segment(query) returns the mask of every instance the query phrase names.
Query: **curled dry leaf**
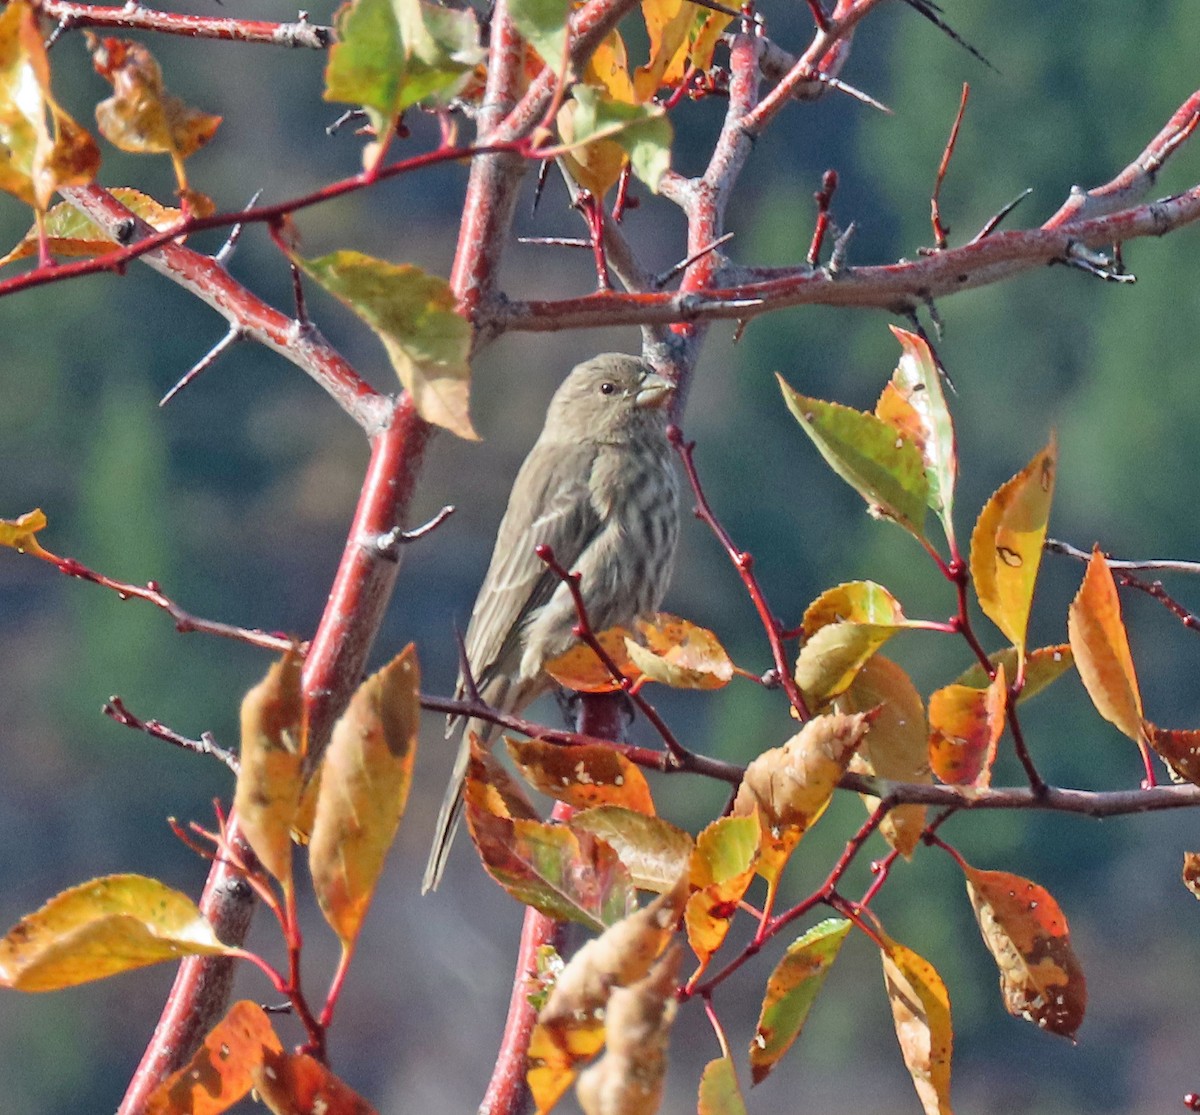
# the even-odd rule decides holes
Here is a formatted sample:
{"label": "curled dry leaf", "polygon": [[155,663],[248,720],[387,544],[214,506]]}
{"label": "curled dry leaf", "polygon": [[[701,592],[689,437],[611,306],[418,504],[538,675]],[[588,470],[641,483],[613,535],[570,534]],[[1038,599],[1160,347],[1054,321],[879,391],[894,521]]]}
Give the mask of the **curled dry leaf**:
{"label": "curled dry leaf", "polygon": [[602,1021],[604,1006],[615,987],[626,986],[643,978],[674,936],[688,891],[687,878],[681,878],[672,889],[610,927],[598,937],[586,943],[565,966],[538,1017],[538,1025],[554,1031],[572,1028],[584,1020]]}
{"label": "curled dry leaf", "polygon": [[1019,473],[999,488],[988,501],[981,512],[972,535],[970,553],[970,571],[982,610],[1023,654],[1029,616],[1046,534],[1053,493],[1057,462],[1057,448],[1053,435],[1047,446]]}
{"label": "curled dry leaf", "polygon": [[[932,782],[925,711],[919,694],[903,668],[881,655],[875,655],[864,666],[847,691],[838,699],[836,707],[841,712],[865,712],[877,708],[872,725],[861,748],[853,756],[848,768],[852,771],[892,781],[928,784]],[[911,856],[925,825],[926,807],[918,804],[905,804],[891,809],[880,825],[880,831],[891,846],[907,858]],[[869,812],[878,806],[878,798],[863,794],[864,803]]]}
{"label": "curled dry leaf", "polygon": [[645,776],[630,760],[612,748],[601,745],[558,745],[539,740],[521,741],[506,737],[507,750],[527,780],[542,793],[581,809],[603,805],[621,806],[643,814],[654,815],[655,808]]}
{"label": "curled dry leaf", "polygon": [[1193,729],[1163,729],[1144,719],[1142,725],[1144,739],[1167,764],[1173,777],[1177,780],[1200,785],[1200,731]]}
{"label": "curled dry leaf", "polygon": [[1194,897],[1200,899],[1200,853],[1194,852],[1185,852],[1183,860],[1182,880],[1184,884]]}
{"label": "curled dry leaf", "polygon": [[926,1115],[951,1115],[950,1088],[953,1034],[948,991],[933,965],[906,947],[883,935],[882,959],[885,983],[893,1015],[894,1025],[901,1051]]}
{"label": "curled dry leaf", "polygon": [[1067,920],[1054,898],[1044,888],[1022,877],[1005,872],[977,870],[963,864],[967,890],[985,943],[997,963],[1005,1006],[1010,1013],[1072,1040],[1084,1016],[1087,995],[1085,977],[1072,949]]}
{"label": "curled dry leaf", "polygon": [[609,1000],[615,989],[629,986],[644,978],[673,937],[687,890],[686,879],[680,878],[672,890],[610,927],[599,937],[585,944],[560,973],[540,1012],[530,1039],[528,1082],[539,1111],[547,1111],[570,1086],[579,1064],[595,1055],[604,1043]]}
{"label": "curled dry leaf", "polygon": [[685,907],[685,925],[689,943],[701,963],[697,974],[704,970],[712,956],[722,945],[741,900],[753,880],[761,839],[758,816],[753,814],[745,817],[722,817],[710,824],[697,836],[689,867],[689,882],[693,891]]}
{"label": "curled dry leaf", "polygon": [[223,118],[190,107],[166,90],[161,69],[147,47],[137,42],[114,38],[101,38],[88,35],[95,71],[113,85],[113,95],[96,105],[96,118],[101,134],[121,150],[134,153],[162,153],[171,156],[180,189],[188,188],[184,161],[210,141]]}
{"label": "curled dry leaf", "polygon": [[219,955],[228,951],[191,898],[152,878],[127,874],[97,878],[62,892],[16,924],[0,942],[0,985],[23,991],[50,991],[78,985],[160,962],[177,960],[190,955]]}
{"label": "curled dry leaf", "polygon": [[799,1036],[808,1014],[852,924],[847,919],[828,919],[813,927],[791,944],[769,978],[755,1034],[748,1050],[753,1083],[758,1084],[765,1079]]}
{"label": "curled dry leaf", "polygon": [[989,786],[998,743],[1006,724],[1007,692],[1004,666],[999,665],[992,683],[984,690],[954,683],[931,694],[929,704],[929,756],[933,772],[945,783],[983,788]]}
{"label": "curled dry leaf", "polygon": [[677,1009],[675,994],[677,976],[682,954],[679,948],[671,948],[658,960],[649,974],[636,984],[614,990],[606,1012],[606,1053],[601,1060],[581,1074],[576,1091],[585,1115],[654,1115],[660,1108],[666,1067],[666,1054],[670,1031]]}
{"label": "curled dry leaf", "polygon": [[240,767],[233,805],[247,840],[264,867],[286,887],[290,887],[292,874],[291,831],[298,812],[302,788],[302,768],[304,747],[303,708],[300,685],[302,661],[298,652],[291,648],[280,662],[273,664],[262,681],[245,695],[241,709],[241,740]]}
{"label": "curled dry leaf", "polygon": [[145,1115],[221,1115],[251,1090],[268,1054],[282,1054],[282,1047],[267,1015],[258,1004],[248,1001],[236,1002],[207,1036],[200,1048],[187,1064],[158,1085],[146,1101]]}
{"label": "curled dry leaf", "polygon": [[688,871],[694,842],[690,834],[664,820],[617,806],[600,806],[577,813],[568,823],[573,830],[588,832],[611,846],[624,864],[637,888],[661,893],[670,890],[682,873]]}
{"label": "curled dry leaf", "polygon": [[763,753],[749,764],[734,803],[733,814],[738,817],[757,815],[763,843],[756,867],[773,891],[786,861],[802,837],[824,812],[842,775],[867,732],[871,717],[870,713],[830,713],[813,718],[783,746]]}
{"label": "curled dry leaf", "polygon": [[419,671],[414,645],[410,643],[397,657],[361,684],[335,726],[323,759],[308,857],[317,898],[327,920],[347,949],[355,941],[405,808],[411,783],[420,718]]}

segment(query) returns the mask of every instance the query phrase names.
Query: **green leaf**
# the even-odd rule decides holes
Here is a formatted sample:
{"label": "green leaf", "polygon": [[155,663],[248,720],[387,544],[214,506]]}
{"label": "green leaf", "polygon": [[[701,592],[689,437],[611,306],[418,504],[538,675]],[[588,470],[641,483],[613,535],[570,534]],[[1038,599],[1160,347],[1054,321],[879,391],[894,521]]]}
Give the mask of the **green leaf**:
{"label": "green leaf", "polygon": [[[1074,657],[1070,644],[1059,644],[1036,649],[1027,653],[1025,682],[1017,702],[1022,702],[1036,695],[1056,680],[1074,665]],[[1018,652],[1013,646],[989,655],[989,661],[994,667],[1003,665],[1006,677],[1015,678],[1018,666]],[[961,674],[955,683],[985,690],[990,683],[990,679],[980,663],[976,663]]]}
{"label": "green leaf", "polygon": [[445,428],[466,439],[478,439],[469,418],[469,353],[471,336],[469,323],[455,312],[455,299],[446,281],[409,264],[397,265],[354,251],[338,251],[311,261],[293,257],[305,272],[356,313],[380,338],[404,387],[410,392],[419,414],[427,421]]}
{"label": "green leaf", "polygon": [[928,504],[943,524],[947,539],[953,540],[952,510],[957,471],[957,454],[954,428],[942,388],[941,376],[932,352],[924,339],[918,335],[892,326],[891,329],[904,351],[876,409],[876,414],[913,441],[921,453],[929,486]]}
{"label": "green leaf", "polygon": [[769,1074],[799,1035],[812,1005],[815,1000],[851,926],[848,920],[835,918],[823,921],[809,930],[789,947],[769,979],[755,1035],[750,1045],[749,1054],[753,1083],[758,1084]]}
{"label": "green leaf", "polygon": [[920,450],[910,439],[878,417],[840,405],[806,397],[793,390],[781,376],[777,376],[787,406],[829,465],[867,501],[871,513],[894,520],[919,539],[924,539],[924,522],[929,496],[929,482]]}
{"label": "green leaf", "polygon": [[861,668],[891,637],[904,628],[905,624],[876,624],[849,622],[837,622],[822,627],[804,643],[796,662],[795,681],[809,704],[819,705],[843,693],[851,684]]}
{"label": "green leaf", "polygon": [[337,41],[331,51],[326,73],[325,100],[363,105],[379,114],[375,124],[379,129],[410,106],[430,98],[448,99],[459,89],[484,54],[478,44],[478,31],[474,15],[470,11],[436,7],[418,0],[355,0],[340,10],[336,19]]}
{"label": "green leaf", "polygon": [[746,1115],[746,1107],[739,1088],[733,1062],[729,1055],[709,1062],[703,1071],[699,1087],[697,1115]]}
{"label": "green leaf", "polygon": [[571,0],[511,0],[508,6],[508,13],[519,32],[535,49],[549,67],[556,72],[562,67],[568,35],[568,19],[571,8]]}
{"label": "green leaf", "polygon": [[673,136],[672,126],[661,106],[651,104],[635,105],[613,100],[604,90],[577,84],[572,94],[576,104],[572,119],[572,146],[583,146],[602,138],[610,138],[623,149],[629,158],[634,174],[653,191],[657,192],[659,182],[670,165],[670,148]]}
{"label": "green leaf", "polygon": [[18,922],[0,943],[0,985],[23,991],[49,991],[79,985],[159,962],[176,960],[189,955],[219,955],[228,952],[192,899],[154,879],[126,873],[94,879],[56,895],[39,910]]}

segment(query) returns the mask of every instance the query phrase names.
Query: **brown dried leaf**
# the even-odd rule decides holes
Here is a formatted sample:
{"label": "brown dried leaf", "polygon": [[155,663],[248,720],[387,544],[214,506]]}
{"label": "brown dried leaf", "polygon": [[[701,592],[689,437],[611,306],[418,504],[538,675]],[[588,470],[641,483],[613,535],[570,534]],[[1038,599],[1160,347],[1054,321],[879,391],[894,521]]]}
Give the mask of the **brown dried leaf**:
{"label": "brown dried leaf", "polygon": [[680,949],[674,947],[664,954],[645,978],[632,986],[613,990],[606,1013],[606,1054],[600,1061],[581,1074],[576,1090],[584,1115],[655,1115],[661,1103],[666,1066],[666,1051],[671,1027],[677,1011],[676,980],[682,954]]}
{"label": "brown dried leaf", "polygon": [[842,775],[867,732],[871,716],[866,713],[847,714],[831,713],[815,717],[784,745],[763,753],[750,763],[734,802],[733,815],[739,817],[757,815],[761,831],[762,845],[756,868],[773,892],[786,861],[802,837],[824,812]]}
{"label": "brown dried leaf", "polygon": [[602,840],[613,848],[629,872],[636,888],[662,893],[670,889],[682,873],[687,871],[694,843],[690,834],[660,818],[646,815],[617,806],[601,806],[575,814],[569,822],[572,829],[585,831]]}
{"label": "brown dried leaf", "polygon": [[999,969],[1002,995],[1008,1012],[1072,1040],[1083,1020],[1087,998],[1085,977],[1071,946],[1067,919],[1050,893],[1030,880],[1006,872],[977,870],[963,864],[967,889],[983,938]]}
{"label": "brown dried leaf", "polygon": [[330,1069],[309,1055],[301,1053],[268,1052],[255,1081],[255,1090],[268,1108],[276,1115],[375,1115],[375,1108],[332,1073]]}
{"label": "brown dried leaf", "polygon": [[655,808],[645,776],[631,761],[611,747],[600,745],[558,745],[539,740],[521,741],[506,737],[507,750],[525,777],[540,792],[580,809],[604,805],[621,806],[643,814],[654,815]]}
{"label": "brown dried leaf", "polygon": [[304,741],[303,712],[300,684],[302,660],[294,648],[270,668],[265,678],[245,695],[241,710],[241,764],[233,804],[244,834],[264,867],[287,888],[292,884],[291,832],[301,797]]}

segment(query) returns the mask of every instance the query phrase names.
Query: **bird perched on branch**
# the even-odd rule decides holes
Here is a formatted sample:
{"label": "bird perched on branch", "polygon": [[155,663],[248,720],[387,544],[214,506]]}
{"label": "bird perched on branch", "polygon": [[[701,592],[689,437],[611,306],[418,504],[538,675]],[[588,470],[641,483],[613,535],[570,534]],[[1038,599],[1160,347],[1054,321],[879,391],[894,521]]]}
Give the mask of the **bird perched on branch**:
{"label": "bird perched on branch", "polygon": [[[667,406],[675,386],[635,356],[605,353],[575,367],[552,397],[542,432],[517,475],[499,530],[488,571],[473,608],[465,639],[465,663],[482,699],[502,712],[517,712],[554,685],[542,667],[575,643],[576,608],[567,586],[535,553],[537,546],[548,545],[561,565],[581,574],[581,593],[594,631],[625,624],[658,609],[671,575],[679,526],[678,483],[666,434]],[[437,887],[461,813],[471,731],[486,743],[497,728],[492,723],[468,720],[441,810],[422,891]],[[457,694],[463,694],[466,680],[460,674]]]}

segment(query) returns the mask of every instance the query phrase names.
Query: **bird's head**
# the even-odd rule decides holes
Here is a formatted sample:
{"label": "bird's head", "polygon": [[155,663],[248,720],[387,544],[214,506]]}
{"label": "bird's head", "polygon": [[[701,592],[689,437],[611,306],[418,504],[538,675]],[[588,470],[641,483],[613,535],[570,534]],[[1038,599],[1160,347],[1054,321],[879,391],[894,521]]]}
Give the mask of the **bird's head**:
{"label": "bird's head", "polygon": [[667,407],[675,388],[671,381],[655,373],[647,363],[633,355],[610,353],[597,356],[575,367],[559,387],[552,400],[547,414],[546,429],[565,440],[619,441],[651,428],[665,428]]}

